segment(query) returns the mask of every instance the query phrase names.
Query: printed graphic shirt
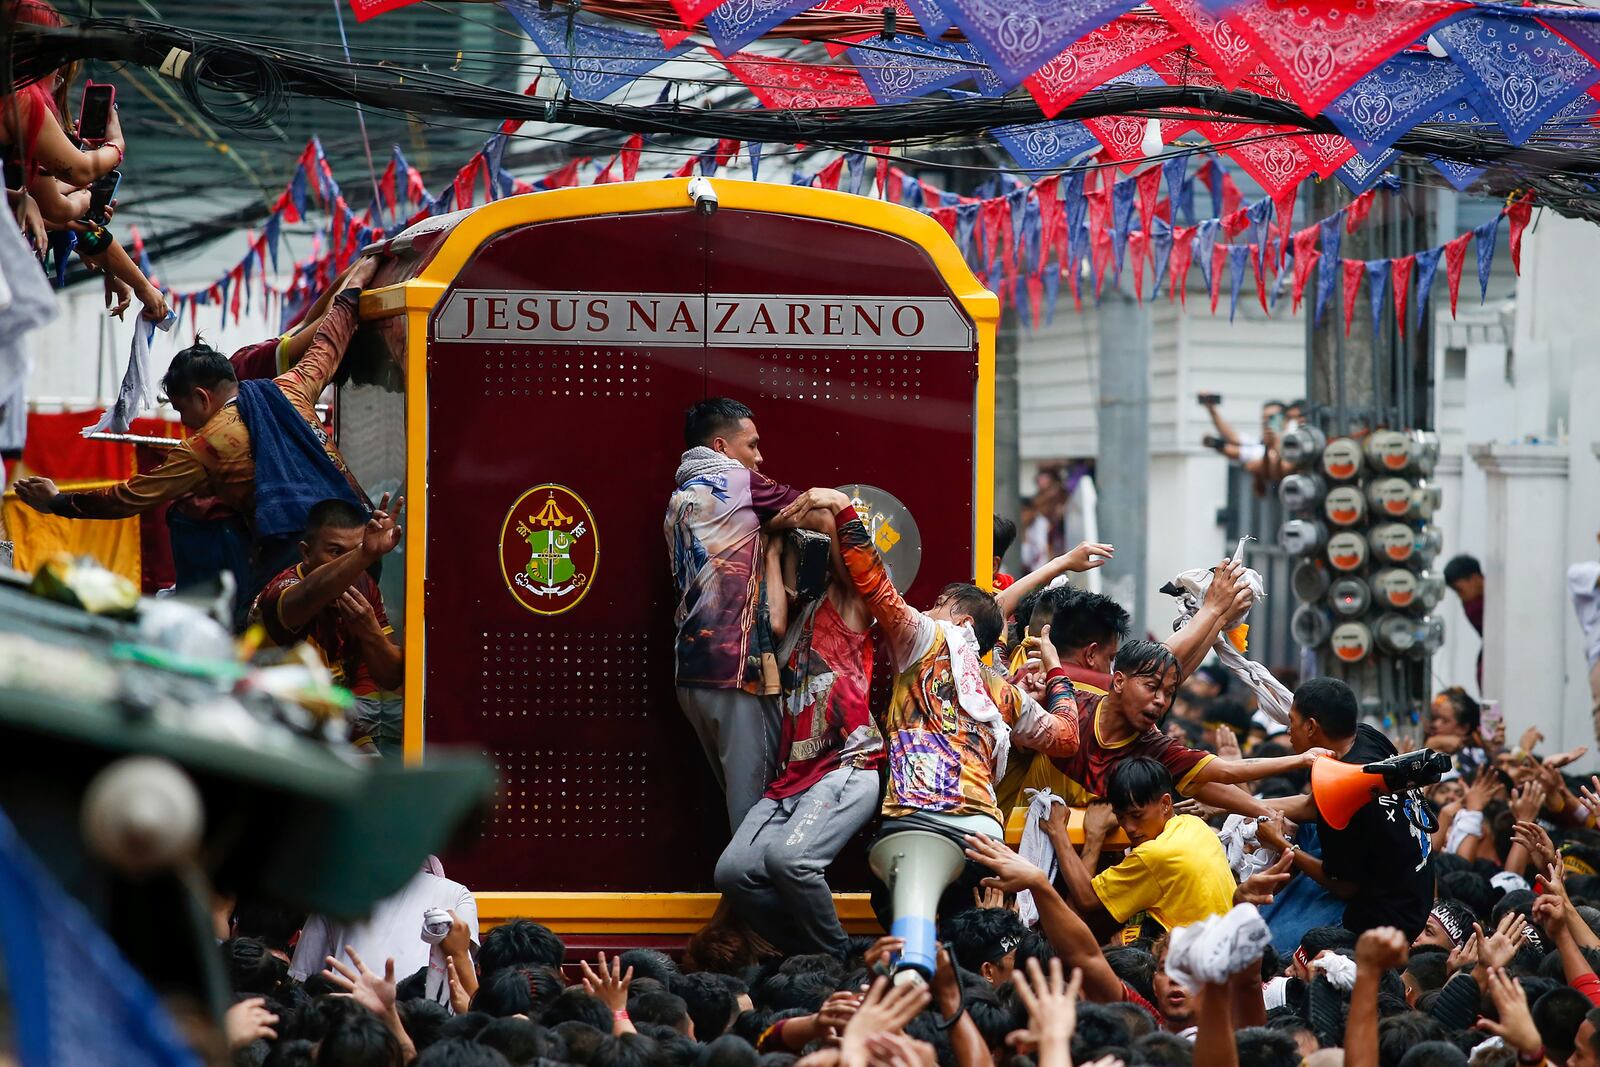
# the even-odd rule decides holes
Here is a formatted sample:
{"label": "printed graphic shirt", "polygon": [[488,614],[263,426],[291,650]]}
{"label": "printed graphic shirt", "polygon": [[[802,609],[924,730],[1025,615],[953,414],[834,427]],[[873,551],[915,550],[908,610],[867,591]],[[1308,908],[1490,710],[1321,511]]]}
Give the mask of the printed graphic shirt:
{"label": "printed graphic shirt", "polygon": [[[996,734],[990,726],[974,719],[961,707],[946,639],[934,620],[910,607],[895,589],[866,529],[852,507],[838,514],[838,538],[846,570],[883,631],[895,674],[891,703],[882,720],[890,767],[882,814],[893,818],[919,812],[936,812],[959,816],[982,815],[1004,825],[1004,817],[996,804],[995,779]],[[1009,726],[1012,749],[1027,748],[1066,758],[1077,750],[1078,739],[1073,688],[1065,673],[1056,671],[1047,684],[1048,711],[1000,676],[986,672],[985,685],[1002,719]]]}
{"label": "printed graphic shirt", "polygon": [[829,596],[818,606],[807,635],[799,641],[784,671],[785,698],[778,752],[780,768],[764,795],[775,800],[797,795],[840,766],[877,770],[883,759],[883,741],[868,703],[872,670],[872,642],[870,632],[853,632],[840,615]]}
{"label": "printed graphic shirt", "polygon": [[675,648],[676,685],[703,688],[741,688],[754,693],[766,692],[761,665],[762,653],[771,651],[770,634],[763,634],[757,624],[763,584],[759,562],[761,525],[797,497],[799,492],[730,460],[715,470],[692,474],[691,454],[709,449],[688,452],[666,512],[664,530],[674,580],[681,597],[675,618],[677,633]]}
{"label": "printed graphic shirt", "polygon": [[1105,796],[1111,772],[1121,760],[1136,757],[1147,757],[1163,763],[1180,793],[1190,795],[1195,786],[1195,777],[1215,756],[1183,745],[1152,727],[1141,734],[1122,741],[1109,743],[1103,740],[1100,706],[1106,694],[1080,693],[1077,702],[1080,743],[1075,752],[1065,757],[1053,757],[1051,763],[1066,776],[1068,787],[1063,793],[1071,804],[1080,805]]}

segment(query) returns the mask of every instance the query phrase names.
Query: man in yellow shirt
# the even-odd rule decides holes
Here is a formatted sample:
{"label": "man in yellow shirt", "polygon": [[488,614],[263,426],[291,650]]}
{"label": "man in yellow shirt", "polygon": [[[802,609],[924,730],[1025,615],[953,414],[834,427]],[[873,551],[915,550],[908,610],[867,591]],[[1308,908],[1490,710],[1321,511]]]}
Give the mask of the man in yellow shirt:
{"label": "man in yellow shirt", "polygon": [[1174,783],[1165,766],[1153,759],[1137,756],[1120,762],[1112,772],[1107,790],[1112,812],[1133,846],[1124,861],[1093,876],[1074,848],[1058,849],[1058,863],[1075,907],[1092,921],[1099,912],[1121,923],[1144,910],[1169,930],[1195,923],[1212,915],[1226,913],[1233,905],[1236,886],[1221,841],[1208,825],[1194,816],[1174,814]]}

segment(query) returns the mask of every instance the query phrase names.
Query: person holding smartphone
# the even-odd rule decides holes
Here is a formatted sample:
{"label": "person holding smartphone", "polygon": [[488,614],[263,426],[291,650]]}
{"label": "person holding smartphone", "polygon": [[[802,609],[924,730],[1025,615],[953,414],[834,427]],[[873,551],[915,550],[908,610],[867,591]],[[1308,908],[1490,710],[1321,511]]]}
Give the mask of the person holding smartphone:
{"label": "person holding smartphone", "polygon": [[1197,398],[1210,417],[1217,433],[1203,438],[1203,443],[1244,468],[1256,477],[1258,495],[1282,478],[1287,469],[1279,454],[1279,442],[1284,432],[1298,423],[1298,418],[1291,420],[1291,412],[1298,414],[1304,405],[1299,400],[1290,405],[1278,400],[1267,400],[1261,408],[1262,429],[1258,438],[1241,435],[1224,419],[1220,412],[1221,396],[1215,393],[1201,393]]}

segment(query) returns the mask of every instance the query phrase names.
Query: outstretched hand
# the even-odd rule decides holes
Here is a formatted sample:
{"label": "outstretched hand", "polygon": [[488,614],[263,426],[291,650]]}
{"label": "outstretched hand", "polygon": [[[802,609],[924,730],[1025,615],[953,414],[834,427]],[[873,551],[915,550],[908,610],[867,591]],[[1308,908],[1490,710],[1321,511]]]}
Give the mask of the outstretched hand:
{"label": "outstretched hand", "polygon": [[325,958],[327,966],[323,973],[330,982],[342,991],[350,994],[356,1002],[382,1018],[394,1010],[397,997],[394,959],[386,959],[384,975],[380,976],[368,968],[353,947],[347,946],[345,951],[354,965],[354,969],[331,956]]}
{"label": "outstretched hand", "polygon": [[395,498],[392,512],[390,508],[390,495],[385,493],[364,527],[362,542],[362,550],[369,558],[376,559],[394,550],[400,542],[403,530],[397,525],[405,503],[403,497]]}
{"label": "outstretched hand", "polygon": [[1061,557],[1068,571],[1081,572],[1100,568],[1114,556],[1115,550],[1113,544],[1083,541]]}
{"label": "outstretched hand", "polygon": [[631,965],[624,973],[619,955],[608,961],[605,952],[601,950],[596,971],[586,961],[579,961],[584,991],[604,1003],[613,1013],[626,1010],[628,998],[628,990],[633,978],[633,969]]}
{"label": "outstretched hand", "polygon": [[1003,893],[1015,893],[1048,885],[1048,877],[1045,872],[1001,842],[983,835],[965,835],[966,854],[969,859],[991,869],[994,874],[981,880],[982,887]]}

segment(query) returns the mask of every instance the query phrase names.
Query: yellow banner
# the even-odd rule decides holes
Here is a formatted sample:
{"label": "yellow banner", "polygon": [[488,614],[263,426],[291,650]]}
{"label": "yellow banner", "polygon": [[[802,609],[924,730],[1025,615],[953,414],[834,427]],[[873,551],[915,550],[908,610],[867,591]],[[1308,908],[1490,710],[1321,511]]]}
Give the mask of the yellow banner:
{"label": "yellow banner", "polygon": [[[138,516],[115,520],[92,520],[70,519],[39,512],[22,503],[13,492],[6,492],[0,504],[7,535],[15,544],[13,568],[32,574],[40,564],[58,552],[93,557],[110,570],[127,578],[137,585],[141,582],[140,520]],[[112,482],[60,484],[63,491],[99,488]]]}

